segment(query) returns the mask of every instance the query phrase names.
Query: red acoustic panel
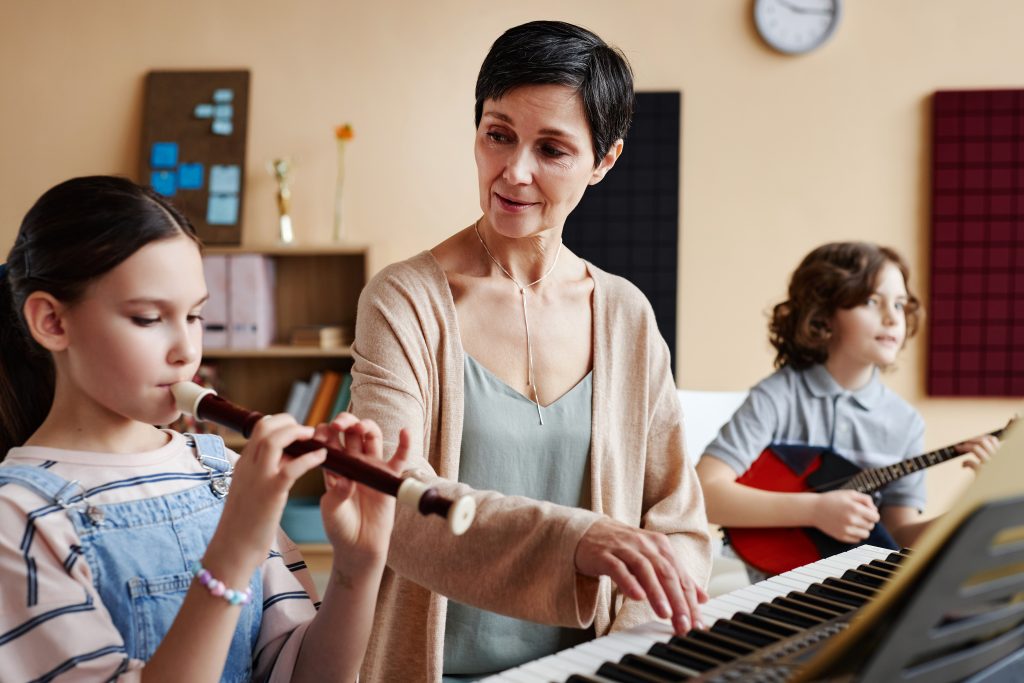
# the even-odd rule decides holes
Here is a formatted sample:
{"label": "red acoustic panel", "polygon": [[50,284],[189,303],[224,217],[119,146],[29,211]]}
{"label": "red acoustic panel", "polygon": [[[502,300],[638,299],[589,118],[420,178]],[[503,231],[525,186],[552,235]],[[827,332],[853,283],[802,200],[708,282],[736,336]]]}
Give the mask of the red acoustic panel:
{"label": "red acoustic panel", "polygon": [[931,284],[928,391],[935,396],[1024,396],[1024,90],[990,90],[986,91],[937,91],[933,103]]}

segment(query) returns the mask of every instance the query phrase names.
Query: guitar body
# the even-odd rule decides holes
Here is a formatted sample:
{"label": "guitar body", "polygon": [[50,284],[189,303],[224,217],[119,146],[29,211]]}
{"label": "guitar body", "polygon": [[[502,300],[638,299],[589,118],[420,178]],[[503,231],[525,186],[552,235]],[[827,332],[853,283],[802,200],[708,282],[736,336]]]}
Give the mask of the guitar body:
{"label": "guitar body", "polygon": [[[838,487],[850,477],[858,473],[860,469],[842,457],[825,448],[801,446],[777,445],[766,448],[751,467],[736,482],[762,490],[793,493],[830,490]],[[855,546],[843,543],[812,527],[731,527],[724,530],[728,542],[743,561],[766,574],[775,575],[844,551]]]}

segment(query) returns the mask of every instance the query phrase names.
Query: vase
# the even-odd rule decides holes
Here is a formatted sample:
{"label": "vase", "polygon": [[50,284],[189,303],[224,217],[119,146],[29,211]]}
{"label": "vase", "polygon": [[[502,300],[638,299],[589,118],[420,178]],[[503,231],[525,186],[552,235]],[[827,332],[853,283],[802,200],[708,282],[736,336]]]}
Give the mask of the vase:
{"label": "vase", "polygon": [[334,217],[332,237],[334,241],[342,241],[345,237],[343,214],[344,184],[344,162],[345,140],[339,139],[337,142],[337,173],[335,189],[334,208]]}

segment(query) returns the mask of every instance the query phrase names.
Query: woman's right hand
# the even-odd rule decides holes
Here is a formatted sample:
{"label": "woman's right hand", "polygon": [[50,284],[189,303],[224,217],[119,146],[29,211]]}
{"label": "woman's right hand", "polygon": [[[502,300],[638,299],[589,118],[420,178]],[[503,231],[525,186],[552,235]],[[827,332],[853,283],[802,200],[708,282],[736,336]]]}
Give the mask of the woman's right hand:
{"label": "woman's right hand", "polygon": [[870,495],[850,490],[837,490],[817,494],[812,509],[813,518],[812,525],[828,535],[845,543],[857,543],[865,540],[881,517]]}
{"label": "woman's right hand", "polygon": [[211,552],[218,551],[231,554],[236,562],[243,561],[254,569],[265,557],[274,541],[289,491],[298,478],[324,462],[327,450],[321,449],[295,457],[283,455],[283,449],[295,441],[314,437],[314,428],[297,424],[289,414],[277,414],[265,418],[257,423],[235,466],[230,490],[217,532],[218,544],[211,543]]}
{"label": "woman's right hand", "polygon": [[624,595],[635,600],[647,599],[659,617],[671,620],[675,633],[684,634],[693,626],[702,627],[699,604],[706,601],[708,596],[686,571],[666,535],[633,527],[606,517],[593,524],[579,541],[575,555],[576,568],[579,573],[595,577],[608,575]]}

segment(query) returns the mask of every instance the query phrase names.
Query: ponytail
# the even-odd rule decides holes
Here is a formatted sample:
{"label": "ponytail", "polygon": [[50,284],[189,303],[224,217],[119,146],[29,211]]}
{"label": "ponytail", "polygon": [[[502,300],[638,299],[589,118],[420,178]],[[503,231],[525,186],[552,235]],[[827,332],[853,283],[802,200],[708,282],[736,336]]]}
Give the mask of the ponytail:
{"label": "ponytail", "polygon": [[20,313],[16,308],[10,284],[10,274],[5,266],[0,266],[0,460],[6,457],[8,450],[22,444],[42,423],[47,414],[53,399],[55,378],[52,359],[29,335]]}

